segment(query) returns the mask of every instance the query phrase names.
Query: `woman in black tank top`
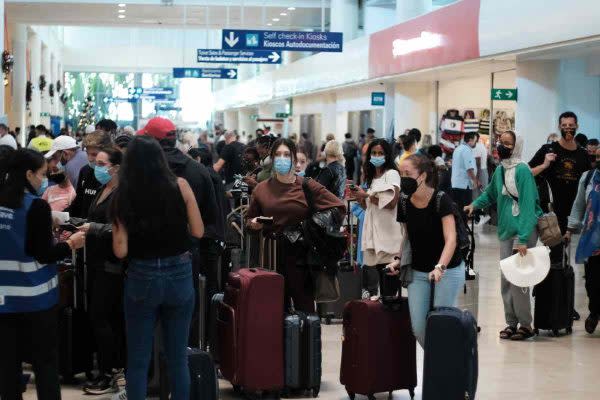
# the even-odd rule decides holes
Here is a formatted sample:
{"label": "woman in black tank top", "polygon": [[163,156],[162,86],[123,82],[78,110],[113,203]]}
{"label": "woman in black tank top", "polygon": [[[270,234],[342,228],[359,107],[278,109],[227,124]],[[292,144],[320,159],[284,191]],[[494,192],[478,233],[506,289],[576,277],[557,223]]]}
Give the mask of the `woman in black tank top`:
{"label": "woman in black tank top", "polygon": [[186,348],[191,320],[195,304],[191,259],[188,251],[190,247],[190,237],[202,238],[204,229],[197,202],[187,181],[176,177],[169,169],[164,153],[156,140],[147,136],[138,136],[129,144],[119,176],[120,184],[111,207],[111,216],[113,223],[113,249],[116,256],[122,258],[127,257],[129,266],[125,283],[125,314],[128,348],[126,385],[127,395],[130,400],[145,399],[147,383],[147,374],[151,351],[155,322],[161,321],[171,386],[171,399],[189,399],[190,380],[187,364]]}

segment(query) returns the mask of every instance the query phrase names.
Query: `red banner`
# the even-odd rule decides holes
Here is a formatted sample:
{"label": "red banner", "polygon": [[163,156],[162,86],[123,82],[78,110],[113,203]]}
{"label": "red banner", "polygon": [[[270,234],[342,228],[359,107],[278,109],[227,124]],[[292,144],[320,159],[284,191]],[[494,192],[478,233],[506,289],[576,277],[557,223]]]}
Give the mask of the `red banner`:
{"label": "red banner", "polygon": [[480,57],[479,48],[479,36],[478,32],[480,0],[464,0],[384,30],[375,33],[370,36],[369,59],[369,78],[374,78],[398,74],[460,62]]}

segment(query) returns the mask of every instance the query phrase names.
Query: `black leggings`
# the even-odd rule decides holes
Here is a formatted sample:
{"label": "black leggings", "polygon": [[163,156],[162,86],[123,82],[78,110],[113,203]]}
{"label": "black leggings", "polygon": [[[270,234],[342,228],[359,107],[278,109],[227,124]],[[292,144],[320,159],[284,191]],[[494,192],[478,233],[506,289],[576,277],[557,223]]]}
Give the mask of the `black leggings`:
{"label": "black leggings", "polygon": [[363,287],[368,291],[370,296],[376,296],[379,288],[380,294],[385,297],[395,296],[400,291],[400,282],[397,276],[391,276],[383,272],[383,270],[387,264],[379,264],[373,267],[363,266]]}
{"label": "black leggings", "polygon": [[22,400],[22,374],[21,359],[23,348],[29,345],[31,360],[36,378],[37,398],[41,400],[60,400],[61,396],[59,383],[58,360],[58,318],[57,307],[37,312],[0,314],[0,400]]}

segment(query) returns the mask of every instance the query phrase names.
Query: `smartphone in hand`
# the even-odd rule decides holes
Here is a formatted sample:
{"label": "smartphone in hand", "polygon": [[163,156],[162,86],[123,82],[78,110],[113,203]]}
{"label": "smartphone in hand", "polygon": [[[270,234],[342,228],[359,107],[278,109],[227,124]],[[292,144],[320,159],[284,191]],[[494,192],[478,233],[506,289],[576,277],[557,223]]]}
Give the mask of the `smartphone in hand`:
{"label": "smartphone in hand", "polygon": [[258,217],[257,218],[257,222],[258,222],[264,225],[272,225],[273,223],[273,217],[268,217],[260,216]]}

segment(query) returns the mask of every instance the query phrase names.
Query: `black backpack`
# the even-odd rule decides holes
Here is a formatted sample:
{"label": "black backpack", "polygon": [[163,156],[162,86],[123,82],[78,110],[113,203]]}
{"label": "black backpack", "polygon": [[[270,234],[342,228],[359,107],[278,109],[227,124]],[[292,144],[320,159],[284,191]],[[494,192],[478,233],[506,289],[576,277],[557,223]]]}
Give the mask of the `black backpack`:
{"label": "black backpack", "polygon": [[[460,250],[464,260],[471,250],[471,236],[468,228],[456,204],[452,200],[452,212],[454,217],[457,237],[457,246]],[[408,197],[402,193],[400,196],[400,204],[405,218],[407,214],[407,205]],[[441,199],[445,192],[443,191],[438,191],[436,195],[436,211],[439,215],[441,206]]]}

